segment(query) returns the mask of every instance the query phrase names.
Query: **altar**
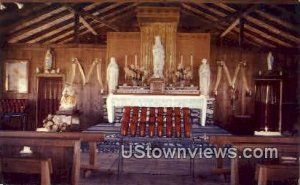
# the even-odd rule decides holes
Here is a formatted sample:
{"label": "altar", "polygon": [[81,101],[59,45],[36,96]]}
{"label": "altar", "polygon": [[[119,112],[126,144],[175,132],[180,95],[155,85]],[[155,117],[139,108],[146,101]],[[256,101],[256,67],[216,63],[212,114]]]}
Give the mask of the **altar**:
{"label": "altar", "polygon": [[201,119],[200,124],[205,127],[207,104],[207,100],[206,96],[202,95],[167,95],[163,94],[159,95],[149,94],[109,94],[106,101],[107,110],[107,114],[109,123],[114,123],[114,107],[121,107],[127,106],[136,107],[181,107],[179,108],[187,107],[191,109],[201,109]]}

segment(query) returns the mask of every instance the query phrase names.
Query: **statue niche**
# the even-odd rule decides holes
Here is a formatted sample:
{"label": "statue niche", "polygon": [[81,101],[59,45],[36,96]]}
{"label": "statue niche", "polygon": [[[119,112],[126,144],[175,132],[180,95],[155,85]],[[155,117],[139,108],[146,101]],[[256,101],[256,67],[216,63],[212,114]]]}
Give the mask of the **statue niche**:
{"label": "statue niche", "polygon": [[153,78],[159,78],[163,79],[164,78],[163,71],[164,66],[165,54],[164,49],[161,43],[160,36],[155,36],[155,44],[153,46]]}

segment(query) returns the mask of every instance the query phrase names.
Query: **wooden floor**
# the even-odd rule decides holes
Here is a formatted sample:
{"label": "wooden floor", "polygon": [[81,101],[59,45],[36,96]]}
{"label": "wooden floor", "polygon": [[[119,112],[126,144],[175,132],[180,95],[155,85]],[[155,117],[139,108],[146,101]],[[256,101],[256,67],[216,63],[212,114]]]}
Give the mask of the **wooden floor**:
{"label": "wooden floor", "polygon": [[[174,185],[172,184],[189,185],[195,184],[200,185],[229,185],[229,182],[224,182],[224,176],[220,176],[210,173],[215,166],[214,159],[199,159],[195,160],[195,178],[193,179],[189,172],[190,159],[137,159],[133,158],[129,159],[124,159],[124,167],[123,172],[118,179],[117,172],[117,159],[118,155],[115,153],[98,153],[97,160],[100,170],[92,173],[89,177],[85,177],[81,174],[80,183],[82,185],[151,185]],[[87,163],[87,153],[82,153],[82,163]]]}

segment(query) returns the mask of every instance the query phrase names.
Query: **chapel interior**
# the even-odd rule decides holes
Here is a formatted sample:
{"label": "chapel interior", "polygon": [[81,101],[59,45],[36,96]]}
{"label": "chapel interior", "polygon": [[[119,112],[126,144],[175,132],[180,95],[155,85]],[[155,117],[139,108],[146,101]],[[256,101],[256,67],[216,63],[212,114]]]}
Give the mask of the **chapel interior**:
{"label": "chapel interior", "polygon": [[[299,114],[300,106],[300,0],[294,0],[133,0],[0,0],[0,184],[22,184],[123,185],[127,184],[138,185],[192,184],[207,185],[299,185],[300,119]],[[173,157],[165,154],[166,150],[175,152]],[[276,155],[270,157],[270,148]]]}

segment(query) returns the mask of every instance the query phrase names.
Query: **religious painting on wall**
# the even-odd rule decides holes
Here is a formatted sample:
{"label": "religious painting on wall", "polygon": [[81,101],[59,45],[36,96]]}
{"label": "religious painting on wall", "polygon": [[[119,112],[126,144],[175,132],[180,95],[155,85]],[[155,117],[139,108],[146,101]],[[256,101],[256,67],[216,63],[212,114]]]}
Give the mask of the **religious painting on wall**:
{"label": "religious painting on wall", "polygon": [[28,65],[29,65],[27,60],[8,60],[6,61],[5,62],[5,91],[9,92],[20,93],[28,93]]}

